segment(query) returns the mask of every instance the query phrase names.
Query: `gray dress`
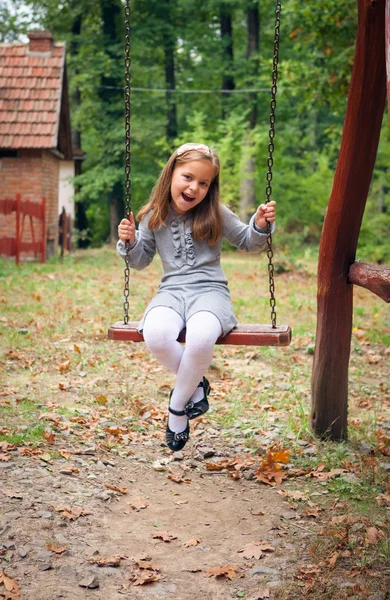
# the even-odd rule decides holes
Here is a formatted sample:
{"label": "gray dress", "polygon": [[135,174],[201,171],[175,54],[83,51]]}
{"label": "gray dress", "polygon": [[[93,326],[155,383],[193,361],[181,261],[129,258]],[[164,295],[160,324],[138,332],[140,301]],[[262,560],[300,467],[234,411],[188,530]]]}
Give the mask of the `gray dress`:
{"label": "gray dress", "polygon": [[[205,311],[213,313],[220,320],[223,336],[233,329],[238,322],[233,312],[228,284],[220,263],[222,239],[212,245],[202,241],[195,241],[192,236],[192,226],[193,218],[191,214],[180,215],[170,208],[165,224],[159,230],[149,230],[147,226],[151,213],[148,213],[140,223],[135,242],[130,249],[130,266],[137,270],[142,270],[150,264],[157,250],[163,264],[163,275],[156,295],[149,304],[139,325],[139,331],[142,331],[144,319],[151,309],[158,306],[169,307],[179,313],[185,322],[196,312]],[[244,224],[227,206],[221,205],[223,237],[239,249],[250,252],[259,252],[266,248],[266,230],[256,228],[254,215],[251,219],[249,225]],[[118,253],[125,258],[125,244],[119,240],[117,246]]]}

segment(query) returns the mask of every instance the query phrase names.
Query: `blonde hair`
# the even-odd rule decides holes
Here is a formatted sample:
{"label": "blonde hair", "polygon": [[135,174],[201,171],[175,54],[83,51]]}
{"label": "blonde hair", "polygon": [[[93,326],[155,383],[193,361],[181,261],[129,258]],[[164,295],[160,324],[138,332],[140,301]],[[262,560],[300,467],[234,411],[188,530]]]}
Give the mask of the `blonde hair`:
{"label": "blonde hair", "polygon": [[185,144],[176,150],[168,160],[159,177],[147,204],[141,208],[136,217],[140,222],[150,210],[152,212],[148,224],[149,229],[156,230],[163,226],[168,214],[171,197],[171,185],[173,172],[175,168],[188,162],[196,160],[207,160],[214,166],[214,177],[205,197],[191,212],[193,216],[193,238],[197,241],[206,241],[211,245],[217,242],[222,236],[222,220],[220,210],[219,187],[219,177],[220,165],[218,157],[214,150],[205,146],[193,144]]}

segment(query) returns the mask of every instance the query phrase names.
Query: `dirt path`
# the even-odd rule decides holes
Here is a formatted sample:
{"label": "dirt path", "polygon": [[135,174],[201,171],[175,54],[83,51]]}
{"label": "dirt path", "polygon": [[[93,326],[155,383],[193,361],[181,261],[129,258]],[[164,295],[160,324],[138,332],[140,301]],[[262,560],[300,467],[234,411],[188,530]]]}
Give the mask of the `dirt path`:
{"label": "dirt path", "polygon": [[[22,583],[23,596],[29,600],[71,599],[89,596],[109,600],[120,597],[177,599],[242,597],[249,598],[268,598],[281,582],[290,562],[296,562],[297,558],[288,539],[298,531],[288,523],[290,518],[295,516],[274,488],[262,487],[252,481],[227,479],[225,474],[205,471],[202,447],[179,455],[180,461],[168,456],[164,448],[141,448],[142,453],[125,459],[108,459],[93,450],[91,455],[75,455],[73,462],[80,472],[71,475],[60,472],[67,467],[65,458],[56,460],[53,465],[44,466],[42,459],[23,458],[17,455],[10,461],[2,464],[1,490],[1,543],[8,549],[9,561],[6,574]],[[233,579],[204,577],[208,568],[233,565]],[[244,558],[241,552],[250,542],[263,543],[264,551],[260,560]],[[157,573],[160,579],[152,584],[134,585],[132,572],[137,573]],[[120,567],[100,567],[87,561],[96,557],[121,557]],[[135,559],[148,559],[157,570],[137,569]],[[64,515],[64,510],[79,507],[88,514],[73,518]],[[127,488],[127,494],[105,489],[104,483],[111,483],[121,488]],[[96,589],[81,588],[80,583],[89,578],[92,586],[99,585]],[[48,543],[60,551],[64,547],[69,548],[59,555],[46,547]],[[154,537],[161,533],[174,538],[170,542]],[[185,479],[181,484],[169,479],[168,475]],[[216,453],[226,455],[231,449]]]}
{"label": "dirt path", "polygon": [[[177,455],[169,455],[161,443],[148,441],[145,445],[134,445],[128,458],[113,457],[93,446],[68,445],[68,450],[75,454],[46,463],[45,457],[23,457],[16,449],[11,460],[1,463],[1,495],[0,547],[7,558],[6,574],[21,584],[21,599],[42,600],[91,598],[110,600],[118,598],[184,600],[196,598],[216,600],[241,597],[251,600],[274,598],[304,598],[313,586],[310,549],[315,531],[321,528],[299,510],[292,510],[277,488],[260,485],[249,477],[234,481],[224,473],[206,470],[204,463],[234,457],[235,449],[219,442],[213,448],[194,443]],[[342,579],[339,595],[322,597],[352,598],[357,579]],[[382,577],[374,586],[379,592],[365,597],[375,600],[387,598]],[[288,591],[292,577],[301,573],[301,592]],[[102,559],[111,561],[119,558],[119,566],[99,566],[89,561]],[[310,490],[313,496],[326,498],[326,490],[319,484]],[[13,592],[0,598],[19,599],[15,588]],[[208,575],[210,568],[219,568],[220,576]],[[120,490],[109,490],[107,484]]]}

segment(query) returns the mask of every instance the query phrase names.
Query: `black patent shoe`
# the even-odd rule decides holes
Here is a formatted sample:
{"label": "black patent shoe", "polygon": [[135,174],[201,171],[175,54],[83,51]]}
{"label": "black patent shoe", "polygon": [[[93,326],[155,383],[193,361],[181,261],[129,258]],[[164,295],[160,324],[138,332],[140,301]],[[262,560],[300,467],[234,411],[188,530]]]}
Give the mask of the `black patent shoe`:
{"label": "black patent shoe", "polygon": [[[168,422],[166,428],[166,442],[169,448],[173,451],[180,451],[185,445],[189,439],[190,434],[189,423],[187,421],[187,426],[185,430],[181,432],[173,432],[169,427]],[[169,412],[173,414],[178,416],[182,416],[186,415],[185,410],[179,411],[172,409],[168,407]]]}
{"label": "black patent shoe", "polygon": [[204,391],[204,395],[203,399],[195,403],[191,400],[187,403],[184,410],[190,420],[194,419],[200,416],[205,413],[209,410],[209,405],[207,397],[210,393],[211,389],[209,382],[204,376],[202,382],[197,387],[202,387]]}

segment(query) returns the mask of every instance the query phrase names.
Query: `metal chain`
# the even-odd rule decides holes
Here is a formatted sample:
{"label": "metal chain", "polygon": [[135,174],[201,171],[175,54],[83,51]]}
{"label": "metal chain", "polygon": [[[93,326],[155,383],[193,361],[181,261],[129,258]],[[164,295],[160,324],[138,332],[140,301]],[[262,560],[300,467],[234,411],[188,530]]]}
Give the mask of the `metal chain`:
{"label": "metal chain", "polygon": [[[274,147],[275,125],[276,99],[277,89],[278,65],[279,51],[281,2],[276,0],[276,11],[275,24],[274,45],[273,64],[271,93],[270,110],[270,118],[269,139],[268,150],[269,154],[268,159],[268,169],[266,177],[267,181],[266,190],[266,203],[270,202],[272,190],[271,182],[272,178],[273,157]],[[276,328],[276,308],[273,257],[271,225],[267,220],[267,248],[268,266],[271,318],[272,327]]]}
{"label": "metal chain", "polygon": [[[126,0],[125,9],[125,86],[124,90],[125,96],[125,193],[125,216],[129,220],[131,211],[131,184],[130,173],[131,169],[130,164],[130,63],[130,0]],[[126,249],[124,277],[124,323],[127,324],[129,319],[130,272],[130,244],[127,240],[125,245]]]}

